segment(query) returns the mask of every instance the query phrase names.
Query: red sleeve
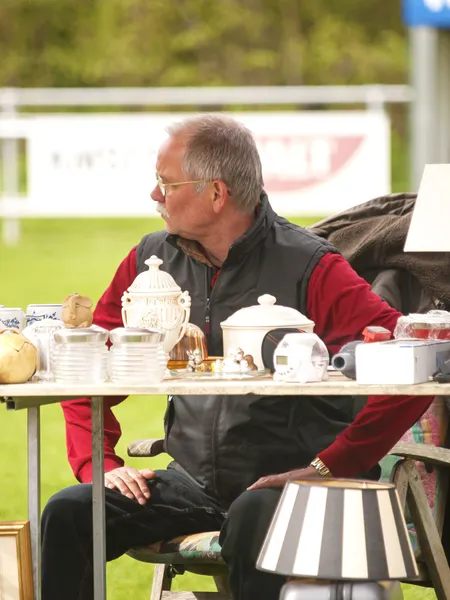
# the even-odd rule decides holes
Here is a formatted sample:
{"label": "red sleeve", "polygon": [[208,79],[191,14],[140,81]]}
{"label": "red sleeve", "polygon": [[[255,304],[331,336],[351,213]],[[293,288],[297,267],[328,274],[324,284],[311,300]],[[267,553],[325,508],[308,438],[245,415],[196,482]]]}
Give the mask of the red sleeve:
{"label": "red sleeve", "polygon": [[315,322],[314,331],[325,343],[333,355],[347,342],[362,338],[362,332],[367,325],[379,325],[393,331],[401,314],[392,308],[377,295],[371,291],[369,284],[356,273],[350,265],[341,255],[328,253],[322,258],[312,273],[308,286],[307,303],[308,316]]}
{"label": "red sleeve", "polygon": [[[378,325],[393,330],[401,314],[392,308],[371,291],[369,284],[359,277],[349,264],[342,256],[335,254],[327,254],[321,260],[312,273],[309,284],[307,305],[308,315],[315,323],[315,332],[324,341],[331,352],[336,353],[345,342],[361,338],[363,329],[369,325]],[[327,448],[318,454],[335,477],[353,477],[365,472],[383,458],[401,437],[420,417],[430,405],[433,398],[426,396],[370,396],[365,406],[350,426]]]}
{"label": "red sleeve", "polygon": [[[82,482],[92,482],[91,401],[87,398],[80,399],[63,402],[62,406],[66,423],[66,442],[69,462],[77,479]],[[121,314],[121,298],[123,293],[130,285],[136,276],[136,248],[133,248],[118,268],[110,285],[100,299],[94,312],[94,323],[109,330],[123,325]],[[123,465],[124,461],[115,453],[115,447],[121,435],[120,425],[113,413],[111,407],[123,401],[126,397],[106,397],[104,401],[104,450],[105,472]]]}

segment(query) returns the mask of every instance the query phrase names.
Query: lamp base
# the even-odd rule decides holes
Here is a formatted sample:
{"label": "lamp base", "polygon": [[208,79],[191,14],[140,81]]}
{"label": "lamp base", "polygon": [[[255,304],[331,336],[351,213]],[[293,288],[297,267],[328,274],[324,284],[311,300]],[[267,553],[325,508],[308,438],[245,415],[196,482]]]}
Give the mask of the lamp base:
{"label": "lamp base", "polygon": [[280,595],[279,600],[403,600],[403,595],[400,583],[396,581],[392,582],[324,582],[319,580],[313,581],[291,580],[284,585]]}

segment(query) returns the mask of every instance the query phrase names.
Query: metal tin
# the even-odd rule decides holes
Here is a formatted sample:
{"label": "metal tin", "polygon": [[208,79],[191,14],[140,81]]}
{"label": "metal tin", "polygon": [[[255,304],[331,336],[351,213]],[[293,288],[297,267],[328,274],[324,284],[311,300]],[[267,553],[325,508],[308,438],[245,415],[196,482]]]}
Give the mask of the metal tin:
{"label": "metal tin", "polygon": [[118,345],[132,343],[140,344],[141,343],[152,343],[157,344],[162,343],[165,337],[165,332],[157,329],[135,328],[127,328],[124,327],[111,330],[110,335],[110,339],[113,345]]}
{"label": "metal tin", "polygon": [[63,328],[54,333],[54,339],[57,344],[70,344],[93,343],[104,343],[108,340],[109,334],[108,330],[95,326],[84,328]]}

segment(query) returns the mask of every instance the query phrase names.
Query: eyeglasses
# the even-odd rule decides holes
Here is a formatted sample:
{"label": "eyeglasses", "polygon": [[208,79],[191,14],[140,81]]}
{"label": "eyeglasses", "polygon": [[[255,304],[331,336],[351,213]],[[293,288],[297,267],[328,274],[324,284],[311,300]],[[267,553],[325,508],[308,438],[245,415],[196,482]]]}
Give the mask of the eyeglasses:
{"label": "eyeglasses", "polygon": [[196,180],[179,182],[171,183],[164,183],[159,174],[155,172],[156,180],[157,184],[163,196],[165,196],[167,187],[180,186],[180,185],[198,183],[211,183],[211,181],[209,180]]}

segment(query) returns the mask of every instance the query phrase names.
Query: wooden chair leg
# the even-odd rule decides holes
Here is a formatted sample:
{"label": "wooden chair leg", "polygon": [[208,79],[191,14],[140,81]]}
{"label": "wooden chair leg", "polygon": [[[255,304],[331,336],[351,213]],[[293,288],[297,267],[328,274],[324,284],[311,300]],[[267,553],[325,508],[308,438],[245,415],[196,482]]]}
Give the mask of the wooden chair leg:
{"label": "wooden chair leg", "polygon": [[410,499],[409,505],[412,517],[417,530],[422,551],[438,600],[450,600],[450,570],[442,545],[440,537],[429,506],[420,477],[420,473],[412,460],[406,460],[404,466],[408,471],[408,478],[409,482],[408,495]]}
{"label": "wooden chair leg", "polygon": [[171,576],[170,569],[170,565],[164,564],[155,564],[153,580],[151,593],[150,600],[162,600],[163,592],[171,590],[172,581],[173,577]]}
{"label": "wooden chair leg", "polygon": [[230,589],[228,575],[216,575],[218,576],[214,576],[214,579],[218,592],[231,599],[231,591]]}
{"label": "wooden chair leg", "polygon": [[405,512],[406,504],[408,488],[409,484],[408,474],[408,470],[404,466],[404,460],[401,460],[394,465],[393,470],[391,476],[391,480],[396,486],[400,504],[401,509],[404,514]]}

